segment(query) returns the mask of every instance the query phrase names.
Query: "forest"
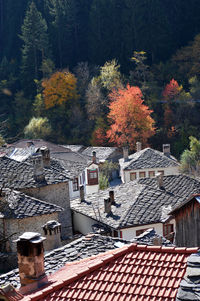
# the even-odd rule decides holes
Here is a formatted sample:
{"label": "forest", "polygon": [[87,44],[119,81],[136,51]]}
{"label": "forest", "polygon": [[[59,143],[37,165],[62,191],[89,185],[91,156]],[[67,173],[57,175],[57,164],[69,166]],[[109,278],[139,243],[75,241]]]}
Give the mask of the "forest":
{"label": "forest", "polygon": [[20,138],[43,138],[56,143],[120,146],[128,145],[133,151],[137,140],[160,150],[163,143],[170,143],[173,154],[178,157],[189,145],[189,136],[200,138],[200,58],[200,2],[196,0],[187,1],[183,0],[74,0],[0,0],[0,143],[10,143]]}

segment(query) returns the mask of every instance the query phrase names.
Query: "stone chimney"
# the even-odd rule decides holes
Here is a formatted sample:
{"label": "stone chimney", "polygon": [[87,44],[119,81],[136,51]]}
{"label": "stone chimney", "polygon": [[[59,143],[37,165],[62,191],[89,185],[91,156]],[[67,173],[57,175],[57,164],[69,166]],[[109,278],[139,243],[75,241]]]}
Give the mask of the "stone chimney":
{"label": "stone chimney", "polygon": [[123,154],[124,162],[127,162],[128,160],[129,151],[128,150],[128,146],[124,146],[123,149]]}
{"label": "stone chimney", "polygon": [[109,196],[111,203],[111,205],[115,204],[114,193],[114,191],[112,190],[110,191],[109,192]]}
{"label": "stone chimney", "polygon": [[92,153],[92,162],[95,163],[96,163],[96,152],[94,150]]}
{"label": "stone chimney", "polygon": [[61,224],[58,222],[54,220],[50,220],[52,221],[49,221],[45,224],[42,226],[44,233],[46,239],[44,243],[44,247],[45,251],[48,251],[57,248],[61,246]]}
{"label": "stone chimney", "polygon": [[45,168],[49,168],[50,166],[50,151],[46,146],[42,146],[40,149],[42,156],[43,161],[43,165]]}
{"label": "stone chimney", "polygon": [[140,142],[136,142],[136,151],[138,152],[142,150],[142,143]]}
{"label": "stone chimney", "polygon": [[27,285],[31,284],[35,284],[35,286],[32,286],[33,289],[42,286],[46,280],[45,278],[44,261],[44,256],[43,241],[46,239],[38,233],[32,232],[26,232],[16,240],[17,244],[18,261],[19,273],[21,285],[22,288]]}
{"label": "stone chimney", "polygon": [[168,157],[170,157],[171,154],[170,149],[170,144],[163,144],[163,154]]}
{"label": "stone chimney", "polygon": [[42,155],[38,154],[33,154],[32,157],[33,166],[34,172],[33,170],[34,174],[34,179],[38,182],[43,182],[45,180],[44,167],[43,162]]}
{"label": "stone chimney", "polygon": [[108,214],[111,213],[111,201],[109,197],[108,199],[104,199],[104,212]]}
{"label": "stone chimney", "polygon": [[84,186],[85,185],[81,185],[79,188],[80,192],[80,200],[82,203],[85,199]]}
{"label": "stone chimney", "polygon": [[26,143],[28,148],[29,147],[30,147],[34,145],[35,144],[31,141],[27,141]]}
{"label": "stone chimney", "polygon": [[160,189],[164,189],[163,178],[163,174],[161,173],[157,173],[156,176],[158,187]]}

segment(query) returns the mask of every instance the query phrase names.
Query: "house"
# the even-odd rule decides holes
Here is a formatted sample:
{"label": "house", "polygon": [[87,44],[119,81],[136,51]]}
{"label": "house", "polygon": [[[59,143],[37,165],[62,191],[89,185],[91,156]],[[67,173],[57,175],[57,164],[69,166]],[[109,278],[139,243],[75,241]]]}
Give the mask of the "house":
{"label": "house", "polygon": [[175,239],[176,245],[181,246],[193,247],[194,246],[200,246],[200,194],[195,194],[197,195],[193,195],[174,209],[171,213],[174,216],[176,224],[176,232]]}
{"label": "house", "polygon": [[[123,246],[120,248],[67,264],[61,269],[49,276],[45,274],[44,265],[43,238],[35,233],[33,233],[19,238],[17,243],[19,270],[21,286],[19,290],[16,290],[10,286],[0,289],[0,295],[7,300],[20,300],[24,301],[49,300],[90,300],[97,301],[111,300],[115,301],[122,300],[153,300],[157,301],[162,300],[175,301],[178,289],[183,278],[186,272],[188,258],[192,254],[198,258],[197,248],[190,248],[158,247],[133,244]],[[29,269],[25,269],[28,262],[29,264]],[[35,264],[36,261],[41,264]]]}
{"label": "house", "polygon": [[107,189],[98,193],[84,196],[80,199],[75,199],[71,201],[71,206],[74,229],[83,234],[94,231],[98,224],[105,233],[109,233],[109,235],[122,238],[129,241],[149,228],[153,228],[157,233],[173,241],[173,237],[175,230],[175,221],[168,214],[172,209],[175,206],[184,201],[184,198],[168,192],[168,191],[158,184],[156,188],[146,185],[137,183],[133,181],[128,183],[119,185],[113,188],[113,190]]}
{"label": "house", "polygon": [[66,239],[72,236],[72,228],[70,207],[69,194],[69,182],[70,178],[68,173],[62,168],[57,164],[51,166],[48,153],[45,148],[43,154],[36,154],[31,157],[31,163],[22,162],[18,162],[9,158],[5,156],[0,158],[0,167],[1,171],[0,176],[0,188],[11,188],[22,192],[37,199],[51,203],[52,203],[65,209],[59,213],[59,222],[62,223],[62,238]]}
{"label": "house", "polygon": [[11,190],[7,189],[1,192],[0,203],[0,231],[2,234],[2,242],[0,245],[0,251],[6,255],[6,260],[0,260],[0,271],[2,272],[12,268],[16,266],[17,262],[16,251],[16,245],[13,241],[16,239],[26,231],[32,231],[34,228],[34,231],[41,232],[42,226],[49,221],[53,219],[58,221],[58,213],[62,211],[62,208],[55,205],[37,199],[29,196],[19,191]]}
{"label": "house", "polygon": [[158,151],[150,148],[141,149],[141,143],[137,142],[137,152],[129,156],[128,155],[128,149],[124,147],[124,157],[119,160],[120,168],[120,173],[122,182],[125,183],[141,178],[147,178],[145,177],[154,178],[157,173],[161,173],[164,175],[175,175],[179,174],[179,164],[177,160],[170,154],[170,144],[163,144],[163,152]]}
{"label": "house", "polygon": [[[99,234],[88,234],[77,239],[59,248],[53,250],[49,252],[44,254],[44,267],[46,275],[49,275],[55,272],[61,268],[65,266],[66,263],[78,261],[81,259],[87,258],[101,253],[121,247],[129,243],[118,238],[114,238],[109,236],[103,236]],[[17,268],[5,274],[0,275],[0,287],[7,285],[11,285],[16,288],[20,287],[19,269]]]}

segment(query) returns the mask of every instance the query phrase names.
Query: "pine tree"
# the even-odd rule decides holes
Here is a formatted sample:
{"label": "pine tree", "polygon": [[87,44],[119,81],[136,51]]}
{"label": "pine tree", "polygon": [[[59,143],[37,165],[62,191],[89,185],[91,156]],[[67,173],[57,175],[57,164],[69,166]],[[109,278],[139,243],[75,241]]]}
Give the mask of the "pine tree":
{"label": "pine tree", "polygon": [[32,2],[27,10],[21,30],[22,31],[21,38],[23,42],[22,53],[22,75],[23,79],[22,80],[25,85],[30,89],[34,82],[33,80],[39,78],[40,72],[40,68],[43,60],[49,56],[49,45],[47,31],[47,25],[45,20],[43,19],[41,13],[37,9],[36,5]]}

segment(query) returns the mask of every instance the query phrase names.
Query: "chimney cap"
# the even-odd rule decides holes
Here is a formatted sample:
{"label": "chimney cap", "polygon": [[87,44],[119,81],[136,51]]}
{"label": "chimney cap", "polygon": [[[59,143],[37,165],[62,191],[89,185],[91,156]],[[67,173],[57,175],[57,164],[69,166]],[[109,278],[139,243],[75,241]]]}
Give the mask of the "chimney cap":
{"label": "chimney cap", "polygon": [[13,242],[24,241],[28,241],[32,243],[39,243],[45,240],[47,238],[42,237],[40,233],[32,232],[26,232],[24,233],[16,240]]}
{"label": "chimney cap", "polygon": [[55,220],[52,220],[48,221],[45,225],[44,223],[43,228],[49,229],[53,229],[58,227],[62,225],[57,221]]}

